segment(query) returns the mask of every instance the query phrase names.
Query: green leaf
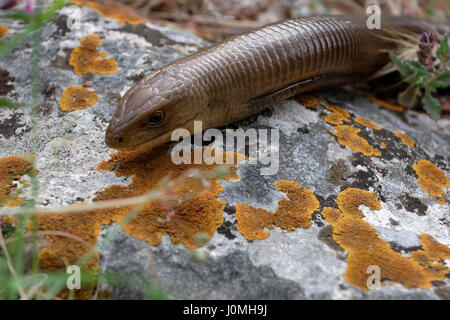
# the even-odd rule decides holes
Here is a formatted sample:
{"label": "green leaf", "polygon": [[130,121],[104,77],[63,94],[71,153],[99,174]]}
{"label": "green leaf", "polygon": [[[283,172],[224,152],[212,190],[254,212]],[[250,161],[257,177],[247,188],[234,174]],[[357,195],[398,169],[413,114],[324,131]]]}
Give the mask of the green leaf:
{"label": "green leaf", "polygon": [[405,80],[410,78],[414,75],[410,68],[407,67],[394,53],[390,53],[390,57],[392,61],[396,66],[403,79],[408,82],[411,82],[407,80]]}
{"label": "green leaf", "polygon": [[446,72],[440,75],[429,85],[433,87],[434,88],[446,88],[450,87],[450,71],[448,72]]}
{"label": "green leaf", "polygon": [[425,83],[421,82],[416,82],[416,86],[420,88],[421,89],[425,89],[427,85]]}
{"label": "green leaf", "polygon": [[432,119],[436,120],[440,118],[441,112],[441,107],[439,101],[431,95],[431,92],[430,92],[427,87],[423,101],[423,109],[429,114]]}
{"label": "green leaf", "polygon": [[442,40],[441,41],[440,46],[437,52],[437,55],[441,62],[443,62],[443,60],[447,53],[449,53],[448,38],[448,34],[445,34]]}
{"label": "green leaf", "polygon": [[[391,53],[390,54],[391,59],[396,66],[398,70],[401,75],[404,82],[411,84],[415,83],[419,86],[424,86],[423,82],[428,79],[432,77],[432,73],[428,72],[426,67],[417,61],[411,60],[407,60],[401,61],[395,54]],[[422,78],[421,82],[419,80]]]}
{"label": "green leaf", "polygon": [[25,14],[26,13],[20,12],[16,12],[14,13],[3,15],[0,17],[5,18],[6,18],[18,20],[21,20],[28,23],[33,19],[33,16]]}
{"label": "green leaf", "polygon": [[16,108],[21,106],[20,104],[13,102],[10,100],[6,98],[0,97],[0,108],[4,107],[9,108]]}
{"label": "green leaf", "polygon": [[410,60],[405,60],[405,62],[404,62],[407,68],[409,68],[412,72],[416,73],[419,77],[427,77],[431,76],[431,73],[427,71],[427,68],[419,62],[418,61]]}

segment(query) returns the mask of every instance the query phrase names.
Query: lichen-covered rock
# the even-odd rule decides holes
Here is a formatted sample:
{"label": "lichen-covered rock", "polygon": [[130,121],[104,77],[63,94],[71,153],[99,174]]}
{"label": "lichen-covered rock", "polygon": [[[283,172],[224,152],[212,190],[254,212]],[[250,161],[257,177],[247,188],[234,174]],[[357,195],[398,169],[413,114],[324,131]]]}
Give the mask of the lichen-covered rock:
{"label": "lichen-covered rock", "polygon": [[[450,120],[431,121],[426,115],[410,111],[399,113],[384,108],[364,97],[340,90],[328,90],[282,102],[250,118],[229,126],[235,129],[279,129],[279,169],[274,175],[261,175],[262,164],[245,161],[230,166],[231,174],[225,179],[209,181],[210,190],[198,190],[189,181],[173,193],[196,193],[181,204],[161,201],[148,205],[110,241],[101,246],[95,268],[144,278],[163,287],[171,298],[251,299],[450,299],[450,214],[449,199],[450,149]],[[0,94],[27,106],[19,109],[0,109],[0,196],[4,196],[16,187],[22,191],[0,208],[0,214],[14,215],[21,200],[30,196],[29,175],[36,175],[39,182],[38,204],[42,208],[59,207],[76,203],[140,195],[154,187],[167,173],[176,178],[194,167],[211,168],[215,166],[174,165],[165,147],[148,152],[114,154],[104,143],[104,131],[122,94],[149,71],[196,51],[207,43],[188,33],[146,23],[122,24],[82,7],[80,28],[69,30],[66,21],[79,7],[63,8],[58,17],[43,30],[41,60],[41,100],[33,123],[31,108],[31,42],[27,42],[0,60]],[[93,246],[106,237],[127,211],[123,208],[54,214],[38,218],[41,228],[70,232]],[[41,267],[49,269],[64,266],[61,255],[74,263],[87,249],[72,239],[49,237],[47,247],[40,252]],[[374,265],[381,269],[382,288],[367,288],[368,268]],[[143,298],[137,289],[105,287],[116,298]],[[6,41],[23,27],[20,22],[4,19],[0,23],[9,30],[2,40]],[[32,171],[25,160],[32,151],[31,139],[37,137],[36,173]],[[205,254],[207,261],[200,262],[192,258],[192,250]],[[206,236],[207,244],[198,250],[197,234]],[[11,186],[10,171],[15,173],[17,185]]]}

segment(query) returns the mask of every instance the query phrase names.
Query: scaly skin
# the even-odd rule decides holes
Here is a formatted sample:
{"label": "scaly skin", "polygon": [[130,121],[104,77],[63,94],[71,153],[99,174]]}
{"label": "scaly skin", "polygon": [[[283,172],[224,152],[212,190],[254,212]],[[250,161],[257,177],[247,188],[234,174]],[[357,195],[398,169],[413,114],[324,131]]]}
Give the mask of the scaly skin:
{"label": "scaly skin", "polygon": [[[260,111],[268,105],[304,92],[364,79],[386,63],[389,59],[386,51],[395,48],[395,44],[378,36],[385,35],[385,26],[398,27],[416,32],[423,30],[436,31],[442,33],[450,31],[450,25],[435,25],[429,22],[412,18],[388,17],[383,19],[381,30],[369,30],[366,26],[366,18],[361,16],[329,16],[290,20],[266,26],[232,38],[165,66],[147,76],[129,90],[122,99],[107,129],[105,139],[107,145],[116,149],[124,150],[147,149],[170,141],[173,130],[180,128],[188,129],[192,134],[194,120],[201,121],[204,129],[226,125],[247,117]],[[160,119],[160,114],[165,114],[161,122],[155,121]]]}

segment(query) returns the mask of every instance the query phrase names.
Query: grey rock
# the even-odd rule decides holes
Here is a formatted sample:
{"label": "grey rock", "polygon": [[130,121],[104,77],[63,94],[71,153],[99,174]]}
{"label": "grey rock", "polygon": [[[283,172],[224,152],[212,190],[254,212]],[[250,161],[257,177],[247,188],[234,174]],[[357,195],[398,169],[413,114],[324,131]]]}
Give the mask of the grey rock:
{"label": "grey rock", "polygon": [[[365,218],[393,248],[405,254],[420,247],[419,234],[429,234],[446,246],[450,246],[450,210],[448,204],[440,205],[418,185],[412,164],[421,159],[429,159],[450,176],[450,120],[431,121],[426,115],[411,111],[402,116],[380,107],[363,97],[337,89],[315,93],[320,97],[344,107],[355,116],[365,117],[384,128],[378,132],[361,126],[361,135],[371,142],[381,137],[391,144],[379,157],[366,157],[338,144],[331,132],[335,129],[323,120],[320,112],[304,108],[294,100],[284,101],[259,114],[234,124],[232,128],[280,129],[280,167],[276,175],[260,175],[262,164],[243,163],[238,166],[239,181],[220,181],[224,188],[218,199],[226,202],[227,206],[223,213],[225,221],[205,247],[196,251],[206,254],[206,262],[198,262],[192,258],[193,252],[180,245],[174,245],[166,235],[159,246],[154,247],[121,231],[112,240],[100,248],[100,270],[107,272],[116,272],[130,275],[132,285],[128,287],[113,287],[106,284],[102,287],[111,291],[113,299],[144,299],[142,279],[163,288],[170,298],[221,299],[448,299],[449,278],[430,290],[407,289],[398,284],[376,290],[364,291],[348,284],[344,277],[347,253],[331,239],[331,227],[316,211],[312,227],[288,232],[275,227],[267,239],[249,241],[237,230],[234,206],[240,203],[275,211],[284,194],[276,190],[274,182],[283,179],[291,180],[313,191],[323,207],[332,206],[339,192],[350,186],[372,191],[379,197],[383,208],[377,212],[362,207]],[[128,185],[132,179],[116,177],[113,172],[99,172],[95,170],[100,161],[108,159],[112,151],[104,143],[104,132],[120,96],[146,73],[203,47],[208,44],[190,33],[145,23],[139,26],[121,25],[86,8],[82,8],[82,28],[68,31],[64,27],[64,15],[72,14],[74,7],[67,7],[42,32],[41,80],[42,97],[39,107],[37,150],[40,190],[38,200],[40,207],[57,207],[88,199],[109,185]],[[83,83],[87,78],[76,75],[67,63],[70,52],[79,45],[79,39],[90,33],[99,33],[105,51],[118,62],[119,71],[112,75],[92,75],[90,79],[100,99],[94,107],[82,111],[62,112],[58,106],[62,90],[71,85]],[[27,106],[31,104],[31,46],[29,40],[0,60],[0,71],[8,80],[3,87],[3,95]],[[32,121],[29,107],[16,110],[0,109],[0,157],[31,152]],[[416,148],[408,148],[392,135],[394,131],[403,131],[416,142]],[[0,22],[10,29],[13,36],[23,27],[18,21],[6,20]],[[100,239],[109,233],[113,225],[104,226]],[[12,213],[15,209],[2,207],[0,213]],[[332,168],[341,174],[337,178],[329,175]]]}

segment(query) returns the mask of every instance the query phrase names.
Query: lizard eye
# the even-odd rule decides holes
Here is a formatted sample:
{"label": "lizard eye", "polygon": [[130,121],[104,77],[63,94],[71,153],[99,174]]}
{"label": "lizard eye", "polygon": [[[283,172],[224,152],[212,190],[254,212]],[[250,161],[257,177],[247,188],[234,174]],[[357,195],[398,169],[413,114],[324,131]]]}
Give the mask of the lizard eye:
{"label": "lizard eye", "polygon": [[148,120],[147,123],[149,126],[154,127],[160,125],[164,119],[165,114],[164,113],[163,111],[156,111],[150,115]]}

